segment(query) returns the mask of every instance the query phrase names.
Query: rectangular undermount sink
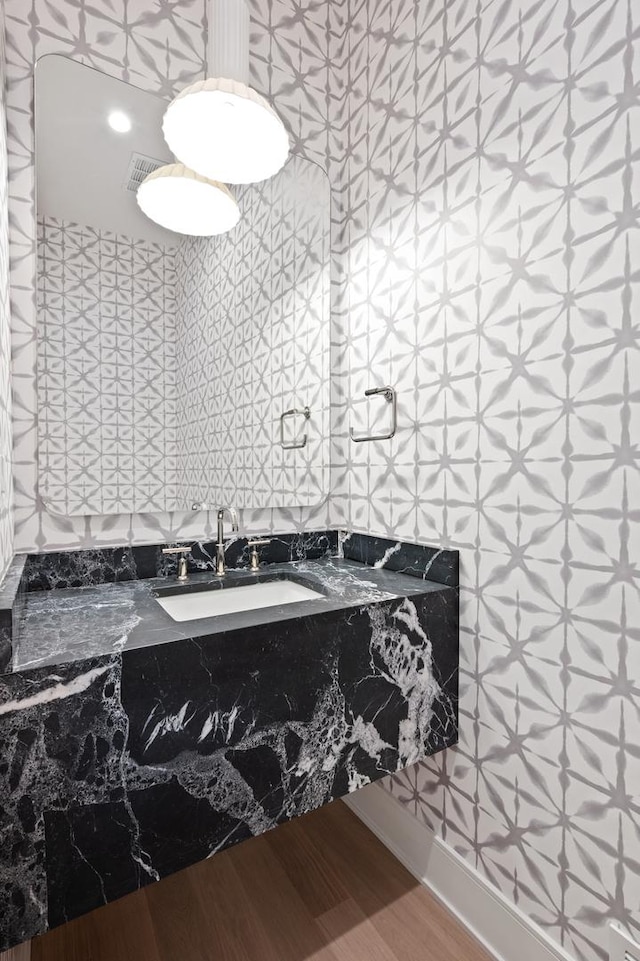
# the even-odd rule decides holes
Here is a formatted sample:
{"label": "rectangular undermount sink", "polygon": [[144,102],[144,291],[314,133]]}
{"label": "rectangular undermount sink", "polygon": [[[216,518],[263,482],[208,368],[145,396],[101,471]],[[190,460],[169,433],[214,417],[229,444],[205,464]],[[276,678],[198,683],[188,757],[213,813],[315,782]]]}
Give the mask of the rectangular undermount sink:
{"label": "rectangular undermount sink", "polygon": [[274,580],[242,586],[181,593],[155,598],[161,607],[176,621],[185,621],[249,611],[269,607],[323,598],[322,594],[294,581],[288,580]]}

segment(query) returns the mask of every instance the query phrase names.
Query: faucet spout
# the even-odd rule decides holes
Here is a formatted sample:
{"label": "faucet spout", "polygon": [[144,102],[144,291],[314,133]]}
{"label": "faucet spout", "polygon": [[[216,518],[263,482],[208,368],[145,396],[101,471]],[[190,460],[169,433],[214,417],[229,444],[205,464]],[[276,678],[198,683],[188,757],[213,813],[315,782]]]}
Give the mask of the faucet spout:
{"label": "faucet spout", "polygon": [[232,508],[222,507],[217,510],[217,534],[216,557],[216,576],[222,577],[226,574],[224,533],[224,524],[225,512],[230,515],[233,533],[238,531],[238,520],[236,511]]}

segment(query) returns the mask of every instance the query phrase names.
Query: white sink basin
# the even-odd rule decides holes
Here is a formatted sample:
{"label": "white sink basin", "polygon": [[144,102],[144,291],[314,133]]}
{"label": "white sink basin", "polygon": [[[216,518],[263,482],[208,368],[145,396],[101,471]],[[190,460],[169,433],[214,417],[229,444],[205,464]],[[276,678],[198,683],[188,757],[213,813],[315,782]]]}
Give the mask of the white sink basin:
{"label": "white sink basin", "polygon": [[235,587],[189,592],[155,598],[174,621],[185,621],[241,612],[321,598],[322,594],[298,583],[288,580],[275,580]]}

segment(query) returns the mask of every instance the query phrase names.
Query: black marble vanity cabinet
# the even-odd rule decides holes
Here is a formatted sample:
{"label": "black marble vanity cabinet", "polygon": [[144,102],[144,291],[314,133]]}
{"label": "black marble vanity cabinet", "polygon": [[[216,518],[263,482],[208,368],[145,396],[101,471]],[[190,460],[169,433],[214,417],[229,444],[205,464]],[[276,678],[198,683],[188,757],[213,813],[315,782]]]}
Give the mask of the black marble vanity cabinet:
{"label": "black marble vanity cabinet", "polygon": [[[17,671],[0,679],[0,950],[31,937],[402,768],[457,742],[458,587],[417,580],[348,562],[318,562],[327,584],[345,567],[344,576],[361,577],[376,600],[320,606],[314,613],[157,644],[114,650],[95,657]],[[388,585],[398,582],[396,597]]]}

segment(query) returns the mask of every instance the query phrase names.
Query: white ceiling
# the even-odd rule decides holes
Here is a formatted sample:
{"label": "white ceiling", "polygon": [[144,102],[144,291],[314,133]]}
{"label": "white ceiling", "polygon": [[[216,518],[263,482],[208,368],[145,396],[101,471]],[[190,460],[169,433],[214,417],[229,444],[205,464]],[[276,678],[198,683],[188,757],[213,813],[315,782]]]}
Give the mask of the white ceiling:
{"label": "white ceiling", "polygon": [[[127,190],[125,185],[132,155],[134,151],[170,164],[174,159],[164,141],[161,126],[167,101],[63,56],[48,55],[39,59],[36,68],[35,98],[37,207],[38,213],[154,242],[175,245],[178,236],[152,223],[138,208],[134,192]],[[133,126],[128,133],[115,133],[108,124],[107,118],[113,110],[121,110],[130,117]]]}

